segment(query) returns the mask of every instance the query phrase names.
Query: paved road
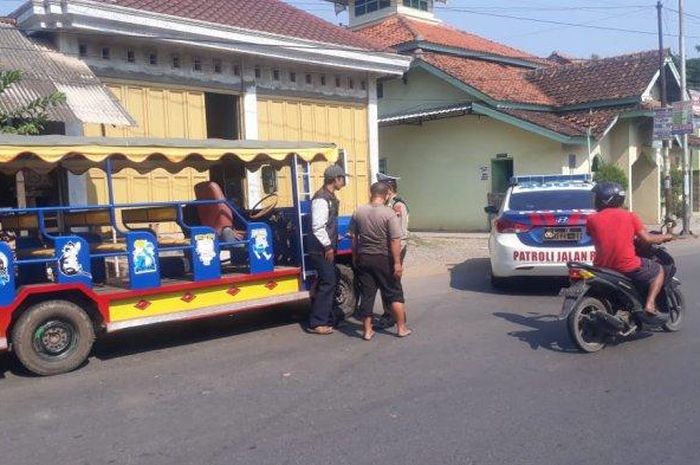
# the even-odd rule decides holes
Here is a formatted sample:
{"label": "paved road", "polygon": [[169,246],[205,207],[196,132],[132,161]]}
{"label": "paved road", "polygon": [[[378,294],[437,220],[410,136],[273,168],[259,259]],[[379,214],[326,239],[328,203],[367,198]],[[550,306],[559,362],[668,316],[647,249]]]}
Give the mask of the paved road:
{"label": "paved road", "polygon": [[[345,333],[324,337],[303,334],[294,318],[275,312],[124,334],[102,342],[88,365],[75,373],[41,380],[19,374],[8,357],[0,357],[0,464],[9,465],[49,463],[76,464],[330,464],[568,464],[691,464],[699,461],[700,389],[699,285],[684,287],[691,312],[685,330],[677,335],[659,334],[611,347],[596,355],[576,354],[561,324],[552,318],[560,306],[555,287],[529,288],[521,294],[498,295],[488,291],[485,260],[476,259],[456,266],[451,274],[409,280],[410,320],[417,332],[405,341],[383,334],[368,343]],[[698,245],[687,243],[676,247],[682,278],[696,284],[700,273]]]}

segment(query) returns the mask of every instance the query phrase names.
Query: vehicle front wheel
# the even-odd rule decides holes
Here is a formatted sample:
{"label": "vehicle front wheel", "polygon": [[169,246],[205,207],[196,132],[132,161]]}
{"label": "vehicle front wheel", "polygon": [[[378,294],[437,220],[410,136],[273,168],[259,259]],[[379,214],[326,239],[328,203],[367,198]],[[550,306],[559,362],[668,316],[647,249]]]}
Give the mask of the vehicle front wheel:
{"label": "vehicle front wheel", "polygon": [[88,358],[94,342],[95,334],[93,323],[85,311],[72,302],[61,300],[53,300],[34,304],[22,314],[12,329],[11,338],[13,350],[22,365],[32,373],[42,376],[49,376],[69,372],[77,368]]}
{"label": "vehicle front wheel", "polygon": [[686,308],[685,299],[679,287],[673,287],[672,303],[673,301],[672,307],[669,312],[669,321],[663,325],[663,329],[668,332],[676,332],[680,330],[682,326]]}
{"label": "vehicle front wheel", "polygon": [[605,347],[604,339],[605,334],[596,318],[591,316],[595,311],[603,312],[607,311],[605,305],[598,299],[591,297],[587,297],[580,301],[574,310],[569,314],[568,321],[568,329],[571,336],[577,346],[583,351],[589,353],[593,353],[599,351]]}

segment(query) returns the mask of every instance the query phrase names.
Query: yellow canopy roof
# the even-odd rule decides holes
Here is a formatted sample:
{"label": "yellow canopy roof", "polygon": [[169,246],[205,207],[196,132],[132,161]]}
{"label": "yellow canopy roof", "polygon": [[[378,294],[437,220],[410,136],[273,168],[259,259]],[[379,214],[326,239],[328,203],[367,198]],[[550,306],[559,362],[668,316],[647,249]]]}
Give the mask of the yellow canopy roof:
{"label": "yellow canopy roof", "polygon": [[80,173],[92,167],[102,167],[108,158],[112,159],[114,172],[129,166],[143,173],[159,167],[175,173],[186,167],[192,167],[201,171],[208,169],[212,164],[227,158],[236,158],[246,162],[269,160],[282,161],[295,154],[305,161],[312,161],[318,157],[334,163],[338,158],[338,148],[333,144],[323,143],[243,140],[237,141],[215,139],[199,140],[137,138],[95,138],[60,136],[0,136],[0,172],[15,172],[21,169],[29,169],[41,172],[49,171],[59,164],[70,171]]}

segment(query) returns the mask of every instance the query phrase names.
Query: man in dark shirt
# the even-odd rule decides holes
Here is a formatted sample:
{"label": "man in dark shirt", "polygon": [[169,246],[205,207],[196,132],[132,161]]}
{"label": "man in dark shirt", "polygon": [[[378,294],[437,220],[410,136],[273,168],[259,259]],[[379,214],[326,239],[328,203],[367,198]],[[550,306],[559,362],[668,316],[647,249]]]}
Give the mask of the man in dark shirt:
{"label": "man in dark shirt", "polygon": [[324,186],[313,196],[311,216],[312,228],[312,234],[309,239],[308,247],[310,263],[317,272],[318,278],[316,291],[311,310],[309,322],[309,331],[316,334],[326,335],[333,333],[333,326],[338,322],[337,317],[334,313],[334,306],[337,281],[335,266],[335,254],[338,242],[338,227],[339,201],[335,193],[346,185],[346,174],[341,166],[333,164],[324,171]]}
{"label": "man in dark shirt", "polygon": [[642,288],[648,288],[647,300],[645,305],[644,318],[646,323],[652,326],[663,325],[668,319],[668,315],[657,311],[656,300],[663,286],[665,277],[663,269],[658,262],[637,256],[635,248],[635,238],[645,244],[662,244],[673,239],[672,235],[653,235],[648,232],[637,215],[622,208],[626,194],[619,184],[603,182],[596,185],[593,190],[598,213],[590,216],[587,221],[587,232],[592,237],[596,251],[594,266],[607,268],[626,275]]}
{"label": "man in dark shirt", "polygon": [[397,336],[405,337],[413,333],[406,325],[405,301],[401,281],[403,270],[401,259],[401,240],[402,234],[400,221],[393,210],[385,205],[389,194],[389,188],[386,183],[378,182],[371,186],[371,203],[359,207],[353,215],[350,228],[353,240],[353,259],[361,292],[361,300],[359,315],[363,319],[364,339],[368,341],[375,335],[372,326],[373,309],[378,289],[384,301],[390,304],[397,327]]}

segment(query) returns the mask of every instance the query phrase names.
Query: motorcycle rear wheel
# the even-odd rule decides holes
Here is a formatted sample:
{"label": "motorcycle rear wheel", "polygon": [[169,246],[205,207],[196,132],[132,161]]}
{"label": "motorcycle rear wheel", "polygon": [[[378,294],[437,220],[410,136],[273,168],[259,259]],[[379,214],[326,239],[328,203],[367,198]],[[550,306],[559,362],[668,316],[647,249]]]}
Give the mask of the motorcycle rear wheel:
{"label": "motorcycle rear wheel", "polygon": [[686,306],[684,297],[681,291],[678,287],[673,287],[673,300],[675,300],[676,304],[674,308],[670,309],[669,315],[670,319],[667,323],[663,325],[663,329],[668,332],[676,332],[680,330],[684,321]]}
{"label": "motorcycle rear wheel", "polygon": [[607,311],[605,305],[598,299],[591,297],[587,297],[580,301],[574,310],[570,313],[567,321],[569,332],[577,347],[583,351],[589,353],[597,352],[603,349],[606,345],[604,341],[605,335],[601,325],[593,318],[589,315],[595,311]]}

